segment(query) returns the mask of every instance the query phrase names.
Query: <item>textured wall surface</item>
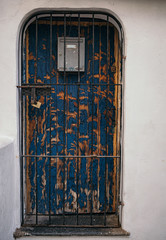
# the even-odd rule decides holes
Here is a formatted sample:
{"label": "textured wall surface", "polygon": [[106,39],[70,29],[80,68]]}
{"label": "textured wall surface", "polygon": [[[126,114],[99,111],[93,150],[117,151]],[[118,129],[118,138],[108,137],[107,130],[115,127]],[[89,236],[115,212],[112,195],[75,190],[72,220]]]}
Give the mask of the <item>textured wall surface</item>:
{"label": "textured wall surface", "polygon": [[[17,155],[18,143],[18,109],[17,92],[16,88],[18,77],[18,39],[20,26],[22,21],[30,11],[40,8],[65,8],[69,7],[88,8],[104,8],[113,11],[121,20],[123,24],[125,33],[125,52],[126,56],[125,73],[124,112],[123,170],[123,194],[124,202],[122,227],[131,233],[129,239],[136,240],[153,240],[157,239],[162,240],[166,239],[166,230],[165,226],[166,218],[166,209],[165,205],[166,193],[166,160],[165,156],[166,122],[165,104],[166,96],[165,92],[166,88],[165,62],[166,42],[166,30],[165,26],[166,16],[166,2],[161,0],[157,1],[105,0],[101,1],[97,0],[87,0],[81,1],[71,0],[67,1],[47,0],[31,0],[27,1],[23,0],[2,0],[0,3],[1,12],[0,19],[0,30],[1,34],[0,43],[0,50],[1,54],[0,63],[1,80],[0,97],[0,134],[13,137],[15,140],[14,150],[7,153],[11,155],[5,159],[12,157],[13,169],[11,164],[4,166],[0,161],[1,167],[5,167],[11,184],[10,193],[13,197],[9,197],[12,204],[10,214],[13,223],[9,222],[4,218],[0,217],[4,229],[6,225],[12,230],[14,225],[18,227],[20,223],[19,203],[20,199],[19,190],[19,167]],[[10,235],[0,239],[12,239],[12,235]],[[4,209],[9,207],[5,200],[0,200],[5,202]],[[1,198],[4,199],[1,193]]]}
{"label": "textured wall surface", "polygon": [[14,214],[15,209],[14,208],[14,195],[15,195],[14,191],[15,183],[14,185],[15,180],[14,169],[14,160],[13,162],[14,156],[14,149],[13,140],[10,138],[4,137],[0,137],[0,196],[1,200],[0,209],[0,239],[7,239],[5,240],[12,239],[12,237],[13,231],[15,227],[14,222],[15,219]]}

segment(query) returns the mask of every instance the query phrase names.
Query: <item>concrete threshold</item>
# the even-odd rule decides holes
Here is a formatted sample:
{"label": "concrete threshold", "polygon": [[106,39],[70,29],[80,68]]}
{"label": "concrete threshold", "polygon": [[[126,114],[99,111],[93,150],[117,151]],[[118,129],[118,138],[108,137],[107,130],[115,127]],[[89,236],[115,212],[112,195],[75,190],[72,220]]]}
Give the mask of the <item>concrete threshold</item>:
{"label": "concrete threshold", "polygon": [[52,227],[54,226],[48,227],[43,227],[38,226],[34,227],[25,227],[17,228],[13,235],[15,239],[17,239],[23,237],[42,236],[127,236],[131,235],[126,231],[119,227],[117,228],[113,228],[99,227],[101,228],[94,227],[90,227],[86,228],[82,227]]}

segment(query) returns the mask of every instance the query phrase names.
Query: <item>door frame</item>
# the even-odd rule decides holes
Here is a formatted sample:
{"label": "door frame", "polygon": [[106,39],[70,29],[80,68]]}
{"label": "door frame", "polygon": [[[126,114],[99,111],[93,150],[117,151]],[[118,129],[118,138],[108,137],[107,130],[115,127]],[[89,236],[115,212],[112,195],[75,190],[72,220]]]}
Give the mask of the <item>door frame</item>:
{"label": "door frame", "polygon": [[[92,13],[97,14],[107,14],[112,20],[113,25],[118,29],[119,34],[121,41],[120,47],[121,51],[122,60],[121,61],[121,81],[123,85],[122,90],[122,99],[121,122],[121,140],[120,138],[121,146],[121,153],[120,174],[120,178],[119,187],[120,185],[119,194],[119,201],[121,204],[121,208],[120,206],[119,211],[120,223],[122,220],[123,192],[123,153],[124,125],[124,98],[123,100],[124,92],[124,71],[125,53],[124,51],[125,47],[124,30],[122,22],[116,14],[111,11],[107,9],[90,9],[85,8],[83,9],[40,9],[36,10],[36,9],[27,14],[21,22],[19,31],[18,48],[18,86],[21,86],[21,81],[23,74],[23,60],[22,56],[23,50],[23,44],[24,32],[25,30],[31,22],[34,17],[39,14],[41,14],[60,13],[64,12],[66,13],[70,12],[75,13],[88,13],[88,11],[91,15]],[[23,105],[21,101],[20,100],[20,90],[18,90],[19,114],[19,144],[20,166],[20,184],[21,218],[21,223],[23,223],[24,219],[24,202],[23,195],[24,189],[23,162],[23,158],[21,157],[23,153],[22,148],[23,150],[23,134],[22,117],[21,113],[23,112]]]}

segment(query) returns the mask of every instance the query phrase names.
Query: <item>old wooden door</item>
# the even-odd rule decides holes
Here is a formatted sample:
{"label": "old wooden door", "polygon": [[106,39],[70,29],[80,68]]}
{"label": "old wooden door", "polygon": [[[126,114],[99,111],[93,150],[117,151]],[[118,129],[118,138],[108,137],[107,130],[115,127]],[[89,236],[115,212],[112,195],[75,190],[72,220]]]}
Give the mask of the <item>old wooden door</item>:
{"label": "old wooden door", "polygon": [[[121,86],[119,82],[120,62],[120,57],[118,32],[112,24],[107,21],[96,18],[82,18],[79,22],[77,17],[66,16],[65,21],[63,17],[45,17],[37,18],[26,28],[25,37],[23,67],[24,71],[22,83],[23,105],[23,144],[25,171],[25,190],[24,194],[26,214],[30,216],[36,215],[41,216],[58,216],[79,215],[111,214],[116,213],[117,207],[119,180],[117,172],[119,170],[120,150],[120,128]],[[64,37],[81,37],[85,38],[85,72],[58,72],[57,67],[58,37]]]}

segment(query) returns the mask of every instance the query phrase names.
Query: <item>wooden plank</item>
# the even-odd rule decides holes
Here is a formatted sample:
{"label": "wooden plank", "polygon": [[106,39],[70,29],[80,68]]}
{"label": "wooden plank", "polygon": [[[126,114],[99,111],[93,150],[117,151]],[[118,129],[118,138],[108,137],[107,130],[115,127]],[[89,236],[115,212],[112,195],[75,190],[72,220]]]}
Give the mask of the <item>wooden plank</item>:
{"label": "wooden plank", "polygon": [[[113,140],[113,155],[116,156],[117,154],[117,146],[118,130],[118,94],[118,90],[116,85],[115,87],[115,95],[114,99],[115,113],[115,126]],[[118,65],[119,67],[118,58],[119,54],[118,37],[118,32],[116,28],[114,28],[114,52],[115,62],[113,66],[116,67],[116,71],[114,74],[114,83],[117,84],[119,83],[119,78]],[[117,193],[117,161],[119,160],[115,159],[114,160],[113,180],[113,203],[112,208],[113,206],[113,211],[116,211],[116,207]]]}

